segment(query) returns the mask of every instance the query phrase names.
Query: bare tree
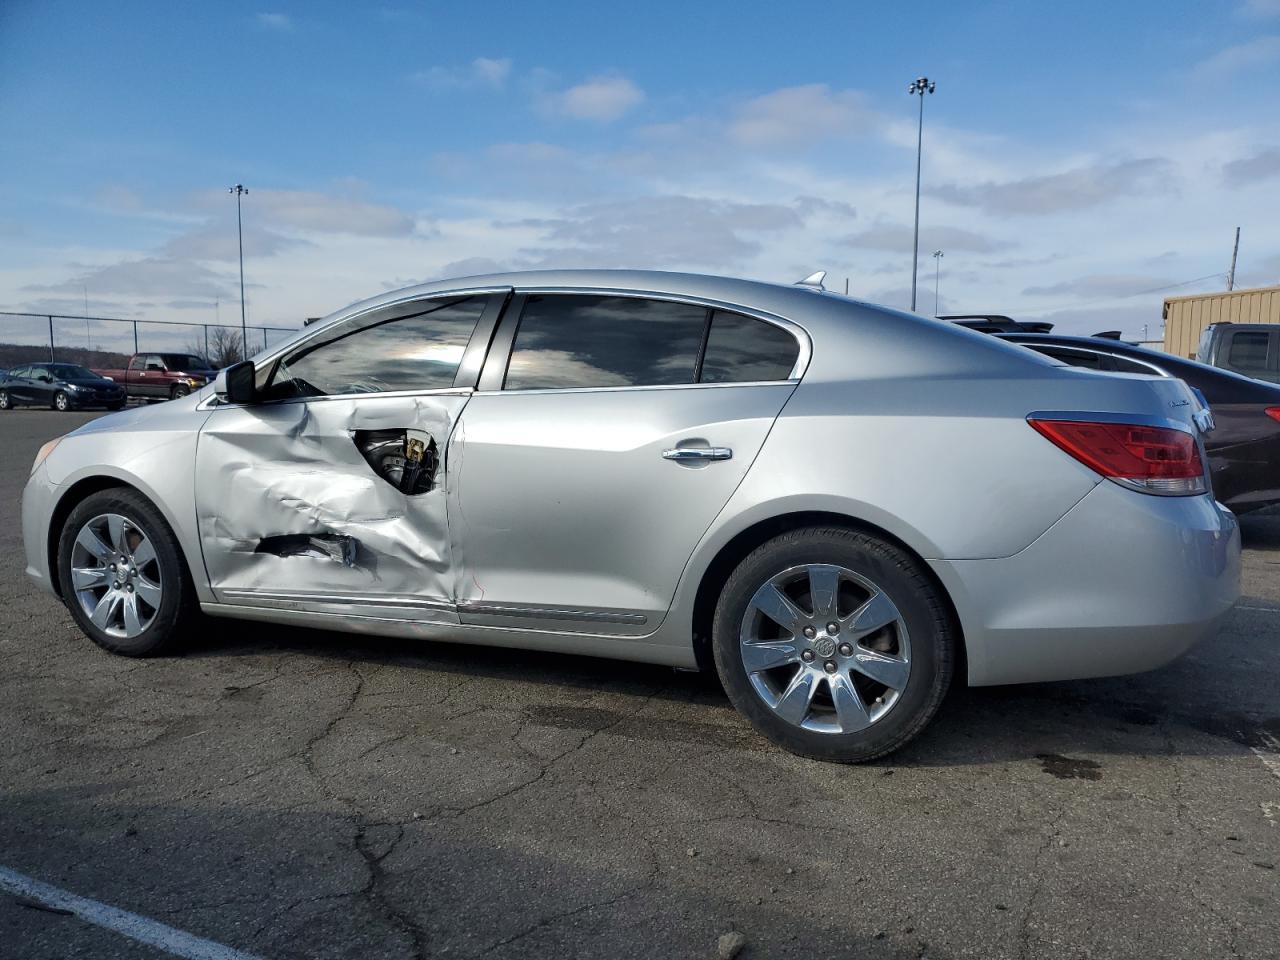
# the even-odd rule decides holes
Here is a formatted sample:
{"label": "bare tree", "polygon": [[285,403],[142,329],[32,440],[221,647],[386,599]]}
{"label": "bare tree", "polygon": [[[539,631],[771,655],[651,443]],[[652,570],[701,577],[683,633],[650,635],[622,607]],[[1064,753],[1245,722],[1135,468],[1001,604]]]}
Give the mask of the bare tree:
{"label": "bare tree", "polygon": [[[212,368],[221,369],[243,359],[243,354],[240,331],[231,327],[210,325],[208,329],[207,344],[207,358]],[[185,351],[201,356],[206,356],[206,345],[203,336],[188,343]]]}

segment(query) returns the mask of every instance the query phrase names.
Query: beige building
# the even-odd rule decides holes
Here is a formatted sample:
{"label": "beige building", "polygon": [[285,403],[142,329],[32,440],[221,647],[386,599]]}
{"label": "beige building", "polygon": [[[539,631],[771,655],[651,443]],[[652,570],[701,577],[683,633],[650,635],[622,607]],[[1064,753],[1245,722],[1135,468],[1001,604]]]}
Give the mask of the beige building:
{"label": "beige building", "polygon": [[1173,297],[1164,299],[1162,316],[1165,322],[1163,348],[1167,353],[1194,359],[1201,334],[1211,323],[1227,322],[1238,323],[1280,323],[1280,285],[1267,287]]}

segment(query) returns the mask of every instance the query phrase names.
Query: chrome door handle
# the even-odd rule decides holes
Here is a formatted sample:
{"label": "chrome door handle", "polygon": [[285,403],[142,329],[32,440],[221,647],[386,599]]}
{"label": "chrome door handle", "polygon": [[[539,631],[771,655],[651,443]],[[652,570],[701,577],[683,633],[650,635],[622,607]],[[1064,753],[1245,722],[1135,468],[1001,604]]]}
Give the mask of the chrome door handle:
{"label": "chrome door handle", "polygon": [[732,459],[732,448],[722,447],[681,447],[664,450],[662,454],[663,459],[681,462],[704,462],[725,460]]}

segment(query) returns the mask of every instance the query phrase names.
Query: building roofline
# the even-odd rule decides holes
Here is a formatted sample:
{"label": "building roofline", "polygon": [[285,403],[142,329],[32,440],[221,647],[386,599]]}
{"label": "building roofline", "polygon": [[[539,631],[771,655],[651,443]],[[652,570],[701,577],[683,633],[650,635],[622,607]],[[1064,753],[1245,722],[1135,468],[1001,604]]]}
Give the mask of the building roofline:
{"label": "building roofline", "polygon": [[1280,284],[1251,288],[1242,288],[1226,291],[1209,292],[1194,294],[1188,294],[1164,298],[1164,304],[1191,300],[1221,297],[1232,297],[1264,292],[1280,292]]}

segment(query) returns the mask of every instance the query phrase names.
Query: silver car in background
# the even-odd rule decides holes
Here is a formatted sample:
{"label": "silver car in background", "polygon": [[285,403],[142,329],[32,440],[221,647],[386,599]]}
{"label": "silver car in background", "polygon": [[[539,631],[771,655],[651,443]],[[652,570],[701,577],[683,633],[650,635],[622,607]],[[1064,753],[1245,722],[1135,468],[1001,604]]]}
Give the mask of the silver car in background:
{"label": "silver car in background", "polygon": [[973,686],[1090,677],[1157,668],[1212,633],[1239,593],[1238,525],[1211,495],[1192,397],[1181,381],[1081,371],[979,333],[814,289],[673,273],[564,270],[436,282],[382,295],[334,314],[182,400],[103,417],[42,448],[23,497],[27,573],[61,598],[88,637],[112,652],[141,657],[175,646],[197,613],[377,634],[543,649],[717,670],[732,703],[769,739],[807,757],[861,761],[895,750],[926,726],[955,675]]}

